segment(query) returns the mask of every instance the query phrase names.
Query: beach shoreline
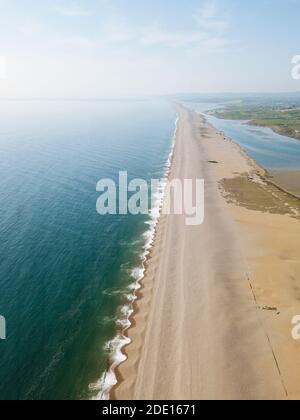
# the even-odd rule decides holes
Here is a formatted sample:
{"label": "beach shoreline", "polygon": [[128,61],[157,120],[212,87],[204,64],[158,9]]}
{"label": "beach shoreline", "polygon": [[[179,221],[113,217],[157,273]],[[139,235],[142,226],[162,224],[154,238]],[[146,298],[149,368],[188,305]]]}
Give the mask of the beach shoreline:
{"label": "beach shoreline", "polygon": [[[253,377],[247,378],[241,375],[239,365],[246,362],[250,365],[253,358],[251,347],[246,350],[245,345],[249,340],[242,333],[234,334],[231,330],[236,321],[235,317],[225,328],[229,337],[217,338],[211,332],[215,327],[203,310],[197,311],[197,306],[190,296],[191,309],[187,309],[186,302],[182,300],[179,291],[185,295],[185,286],[182,282],[182,277],[175,273],[169,276],[168,272],[181,256],[179,249],[170,251],[174,239],[169,229],[178,230],[179,242],[188,243],[192,248],[199,246],[206,258],[212,259],[217,250],[206,251],[201,243],[200,231],[192,232],[182,225],[182,220],[161,215],[155,230],[153,243],[146,260],[144,277],[140,281],[141,288],[136,293],[137,299],[133,304],[133,312],[130,318],[131,326],[125,334],[129,341],[122,351],[126,360],[116,368],[117,384],[110,394],[110,399],[196,399],[215,398],[220,399],[273,398],[284,399],[288,394],[270,343],[269,336],[261,326],[261,320],[257,313],[257,306],[253,300],[255,291],[250,281],[251,269],[244,269],[250,261],[243,261],[244,267],[238,267],[232,271],[223,260],[219,272],[209,273],[211,266],[207,265],[205,274],[213,280],[217,278],[216,297],[212,298],[212,302],[204,302],[213,313],[216,309],[214,305],[221,305],[219,291],[227,293],[222,282],[233,275],[236,279],[231,286],[233,295],[240,296],[235,305],[240,306],[242,301],[247,304],[247,316],[251,313],[251,325],[249,326],[254,343],[260,345],[263,350],[259,352],[255,364],[261,368],[264,375],[253,373]],[[243,151],[241,147],[211,126],[199,115],[179,106],[179,126],[169,176],[189,176],[194,177],[198,172],[197,157],[202,167],[200,171],[205,180],[214,184],[209,209],[219,217],[222,223],[227,222],[229,226],[221,234],[222,239],[230,239],[237,244],[241,239],[236,230],[232,207],[244,210],[240,204],[228,203],[220,193],[220,180],[225,179],[234,179],[245,174],[267,180],[267,171],[261,167]],[[210,336],[208,348],[215,353],[216,341],[223,346],[223,352],[232,364],[231,368],[235,373],[227,372],[225,360],[221,365],[226,381],[214,384],[216,368],[213,363],[217,364],[213,357],[209,360],[207,351],[201,347],[199,339],[195,343],[204,360],[197,355],[188,355],[185,343],[190,341],[194,331],[199,327],[198,319],[203,315],[202,330]],[[191,377],[184,371],[189,364],[195,366],[198,372],[207,373],[213,376],[213,383],[201,384],[203,377],[199,375],[191,381],[199,380],[200,384],[183,388],[181,384],[184,380],[190,383]],[[237,347],[242,353],[235,362],[230,356],[227,342],[229,338],[237,342]],[[186,263],[178,265],[181,271],[200,281],[204,273],[186,267]],[[203,152],[208,157],[215,157],[219,153],[221,158],[229,160],[224,164],[217,159],[215,165],[204,160],[199,152]],[[192,170],[182,164],[181,159],[185,160],[191,153],[187,146],[192,146],[195,160],[191,164]],[[163,331],[162,324],[168,327],[172,334],[169,340],[158,334],[157,330]],[[175,292],[168,296],[168,288],[176,279],[180,285]],[[229,251],[230,258],[239,266],[237,257],[238,249],[234,248]],[[214,293],[207,285],[195,294],[202,299],[201,292]],[[231,374],[238,382],[230,388],[226,385]],[[198,142],[207,137],[215,140],[200,146],[200,151]],[[244,285],[239,284],[241,278],[246,277],[249,289],[244,291]],[[176,372],[176,367],[179,371],[171,384],[168,380],[172,372]],[[173,357],[168,355],[168,346],[176,349]],[[180,310],[184,319],[189,317],[189,322],[179,328],[180,324],[186,322],[181,319]],[[208,223],[203,232],[208,235],[211,227]],[[239,317],[245,308],[241,307],[236,310]],[[270,378],[273,382],[272,389],[268,390]],[[234,161],[231,153],[240,159]],[[188,137],[190,145],[184,143]],[[242,317],[243,326],[247,321]],[[191,119],[194,125],[191,131]],[[195,126],[199,134],[195,134]],[[176,304],[179,309],[174,311]],[[257,331],[252,327],[256,324]],[[171,284],[169,278],[173,276]],[[227,311],[228,301],[225,306]],[[232,299],[229,293],[228,299]],[[207,366],[202,365],[206,361]]]}
{"label": "beach shoreline", "polygon": [[[90,385],[90,390],[97,392],[96,400],[106,400],[111,399],[113,388],[119,384],[118,371],[118,366],[127,360],[126,347],[131,344],[128,332],[135,324],[134,316],[138,309],[138,302],[142,297],[142,282],[147,271],[147,266],[148,262],[151,257],[151,251],[155,241],[157,228],[161,214],[164,200],[164,194],[165,186],[168,180],[172,165],[178,125],[178,113],[175,122],[175,128],[171,144],[170,152],[165,166],[164,173],[159,186],[158,191],[155,192],[156,200],[152,209],[150,220],[145,224],[149,225],[149,229],[143,234],[146,239],[141,256],[141,266],[135,268],[132,273],[133,282],[130,286],[132,291],[130,303],[121,308],[124,316],[117,321],[122,327],[114,339],[106,344],[110,349],[110,364],[109,369],[105,372],[98,382]],[[134,274],[137,269],[138,275]]]}

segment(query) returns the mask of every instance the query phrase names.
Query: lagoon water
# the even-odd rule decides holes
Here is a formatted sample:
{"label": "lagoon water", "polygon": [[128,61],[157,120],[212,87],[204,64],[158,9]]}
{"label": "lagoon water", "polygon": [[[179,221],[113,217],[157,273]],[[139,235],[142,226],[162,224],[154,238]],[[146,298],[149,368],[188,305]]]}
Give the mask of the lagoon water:
{"label": "lagoon water", "polygon": [[216,128],[224,133],[235,141],[254,159],[261,165],[270,171],[275,170],[300,170],[300,141],[275,133],[272,129],[260,127],[251,126],[242,121],[223,120],[209,115],[205,112],[217,108],[222,104],[200,103],[186,103],[185,105],[193,109],[198,112],[203,113],[209,122]]}
{"label": "lagoon water", "polygon": [[161,178],[165,171],[174,132],[175,111],[169,104],[162,101],[143,100],[131,101],[0,101],[0,254],[0,314],[5,316],[7,324],[7,340],[0,342],[0,399],[82,399],[95,397],[88,385],[99,380],[109,365],[109,353],[106,344],[116,336],[121,306],[127,303],[136,267],[141,267],[141,256],[148,228],[149,216],[99,216],[96,212],[96,202],[99,195],[96,191],[96,182],[102,178],[117,179],[119,170],[127,170],[130,178]]}

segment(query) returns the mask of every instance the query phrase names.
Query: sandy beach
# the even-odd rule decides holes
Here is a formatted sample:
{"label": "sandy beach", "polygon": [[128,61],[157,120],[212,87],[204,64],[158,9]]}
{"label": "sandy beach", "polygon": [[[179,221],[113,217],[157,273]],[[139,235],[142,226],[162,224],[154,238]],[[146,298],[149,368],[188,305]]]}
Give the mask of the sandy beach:
{"label": "sandy beach", "polygon": [[208,124],[200,115],[178,106],[179,122],[170,179],[205,179],[205,221],[202,226],[188,227],[185,223],[185,216],[161,216],[139,296],[128,335],[132,342],[125,350],[128,359],[117,369],[119,383],[110,395],[112,399],[136,400],[143,399],[174,400],[217,399],[287,399],[300,398],[300,342],[292,339],[292,317],[300,314],[300,202],[266,180],[264,170],[260,168],[234,143]]}

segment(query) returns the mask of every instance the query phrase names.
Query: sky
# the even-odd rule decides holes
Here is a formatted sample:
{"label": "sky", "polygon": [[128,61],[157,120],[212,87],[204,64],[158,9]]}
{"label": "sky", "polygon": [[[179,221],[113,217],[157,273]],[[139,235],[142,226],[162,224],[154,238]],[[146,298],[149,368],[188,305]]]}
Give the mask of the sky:
{"label": "sky", "polygon": [[269,92],[300,91],[300,82],[291,77],[293,55],[300,55],[300,0],[83,0],[0,0],[0,97],[20,97],[95,98],[115,96],[161,95],[178,93]]}

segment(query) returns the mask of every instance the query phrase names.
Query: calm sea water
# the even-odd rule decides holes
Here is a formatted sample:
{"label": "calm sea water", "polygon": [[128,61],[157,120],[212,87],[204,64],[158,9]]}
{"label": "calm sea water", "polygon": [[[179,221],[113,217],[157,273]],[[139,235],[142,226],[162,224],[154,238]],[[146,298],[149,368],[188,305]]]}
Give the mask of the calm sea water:
{"label": "calm sea water", "polygon": [[[208,121],[216,128],[224,132],[229,137],[235,141],[254,159],[268,170],[300,170],[300,141],[284,136],[277,134],[268,128],[256,127],[251,126],[242,121],[222,120],[209,115],[205,115]],[[215,104],[195,103],[186,103],[186,105],[198,112],[203,113],[211,109],[215,109],[219,106]]]}
{"label": "calm sea water", "polygon": [[108,367],[110,356],[105,344],[114,338],[118,328],[116,322],[120,316],[120,308],[126,303],[134,269],[141,266],[141,254],[145,240],[148,216],[99,216],[96,212],[96,182],[102,178],[117,179],[119,170],[127,170],[130,178],[141,177],[148,180],[162,177],[170,151],[175,121],[175,112],[169,104],[157,101],[108,101],[104,102],[66,101],[0,101],[0,254],[0,313],[7,319],[7,341],[0,341],[0,399],[70,399],[89,398],[95,395],[89,389],[89,384],[96,382]]}

